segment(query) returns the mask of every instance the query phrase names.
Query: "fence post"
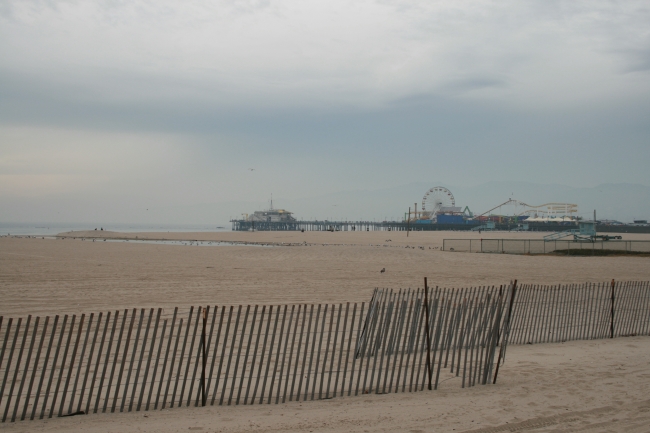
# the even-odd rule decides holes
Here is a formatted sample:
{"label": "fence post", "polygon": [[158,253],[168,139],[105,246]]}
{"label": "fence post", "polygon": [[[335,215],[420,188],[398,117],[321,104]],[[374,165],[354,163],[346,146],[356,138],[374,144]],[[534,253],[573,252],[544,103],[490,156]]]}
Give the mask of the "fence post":
{"label": "fence post", "polygon": [[428,292],[427,277],[424,278],[425,300],[425,314],[426,318],[425,323],[426,328],[427,350],[427,356],[426,360],[427,364],[428,382],[428,389],[432,390],[432,377],[431,362],[431,342],[430,338],[429,315],[429,307]]}
{"label": "fence post", "polygon": [[500,343],[500,350],[495,370],[495,376],[494,374],[493,384],[495,384],[497,379],[500,364],[504,350],[507,345],[508,338],[511,318],[514,301],[517,285],[517,280],[514,281],[512,288],[510,302],[505,324],[504,329],[504,334]]}
{"label": "fence post", "polygon": [[205,387],[207,358],[206,355],[206,333],[207,313],[207,309],[203,307],[202,324],[202,334],[201,339],[202,345],[202,363],[201,386],[202,406],[206,406],[206,400]]}
{"label": "fence post", "polygon": [[615,312],[614,308],[615,296],[615,281],[616,280],[612,279],[611,284],[611,312],[610,333],[610,338],[614,338],[614,316]]}

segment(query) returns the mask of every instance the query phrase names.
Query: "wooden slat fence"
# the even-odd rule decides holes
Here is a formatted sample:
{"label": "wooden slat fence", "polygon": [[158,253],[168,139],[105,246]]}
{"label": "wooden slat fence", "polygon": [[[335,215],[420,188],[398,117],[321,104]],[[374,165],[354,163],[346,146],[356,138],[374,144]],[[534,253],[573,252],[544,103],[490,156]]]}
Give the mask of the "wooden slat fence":
{"label": "wooden slat fence", "polygon": [[422,290],[376,291],[368,310],[366,303],[193,307],[188,310],[136,309],[95,314],[46,317],[0,318],[0,414],[3,422],[80,414],[153,410],[182,406],[258,404],[272,404],[374,393],[411,392],[423,390],[430,377],[434,379],[436,389],[443,380],[457,378],[462,387],[491,383],[497,342],[502,329],[506,295],[491,291],[472,290],[460,291],[435,289],[429,293],[429,343],[431,352],[425,356],[427,345]]}
{"label": "wooden slat fence", "polygon": [[613,282],[550,286],[519,285],[515,293],[513,286],[460,289],[433,289],[428,292],[429,306],[425,307],[423,290],[376,290],[369,304],[323,304],[193,307],[188,310],[137,309],[86,315],[15,318],[0,317],[0,412],[3,422],[84,413],[151,410],[192,405],[272,404],[374,393],[421,391],[430,382],[435,390],[444,381],[456,378],[462,387],[490,383],[496,379],[497,358],[502,359],[508,341],[513,344],[552,342],[650,334],[650,282]]}
{"label": "wooden slat fence", "polygon": [[[505,288],[487,287],[464,289],[449,289],[435,288],[430,291],[429,304],[429,348],[433,382],[433,389],[437,389],[442,368],[449,368],[451,376],[462,377],[461,387],[489,383],[492,378],[495,352],[507,318],[507,307],[512,291],[512,285]],[[355,351],[356,357],[378,358],[389,357],[399,353],[406,354],[407,362],[411,354],[417,361],[418,375],[426,373],[425,355],[427,347],[425,339],[426,329],[424,314],[424,295],[422,290],[396,292],[390,289],[376,289],[369,304],[369,312],[361,330]],[[412,304],[413,316],[406,316],[407,309],[400,307],[410,300]]]}
{"label": "wooden slat fence", "polygon": [[650,281],[635,281],[617,282],[613,281],[605,283],[572,284],[551,286],[539,285],[519,285],[514,302],[509,340],[510,344],[527,344],[553,342],[561,342],[573,340],[610,338],[622,336],[650,335]]}

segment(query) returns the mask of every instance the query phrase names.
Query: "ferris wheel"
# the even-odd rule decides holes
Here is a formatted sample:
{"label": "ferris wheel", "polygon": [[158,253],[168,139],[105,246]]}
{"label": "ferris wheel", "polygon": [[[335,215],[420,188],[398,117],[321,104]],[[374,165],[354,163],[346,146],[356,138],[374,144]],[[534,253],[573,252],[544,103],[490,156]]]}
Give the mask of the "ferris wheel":
{"label": "ferris wheel", "polygon": [[438,212],[445,208],[455,207],[455,199],[451,191],[444,187],[434,187],[427,191],[422,200],[422,207],[423,217],[430,219],[435,219]]}

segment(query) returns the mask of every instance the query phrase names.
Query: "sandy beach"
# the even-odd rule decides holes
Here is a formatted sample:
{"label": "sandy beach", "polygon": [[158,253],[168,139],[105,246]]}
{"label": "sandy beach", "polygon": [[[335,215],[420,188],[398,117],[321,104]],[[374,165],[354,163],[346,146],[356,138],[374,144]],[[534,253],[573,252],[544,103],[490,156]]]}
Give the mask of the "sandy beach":
{"label": "sandy beach", "polygon": [[512,346],[497,384],[463,389],[456,382],[438,391],[362,396],[264,406],[217,406],[201,408],[184,408],[158,411],[95,415],[0,424],[0,431],[41,432],[176,432],[195,431],[218,432],[396,432],[464,432],[487,433],[519,431],[524,432],[611,432],[644,433],[650,424],[650,402],[647,391],[650,375],[650,342],[646,336],[601,341],[581,341],[531,346]]}
{"label": "sandy beach", "polygon": [[[186,307],[190,305],[212,305],[320,303],[368,301],[375,287],[420,288],[425,275],[432,286],[457,287],[499,285],[517,279],[522,282],[544,284],[595,282],[614,280],[649,280],[648,257],[568,257],[440,252],[443,238],[541,238],[540,233],[413,232],[407,237],[405,232],[323,232],[119,233],[90,231],[61,234],[59,238],[0,238],[0,315],[13,317],[65,313],[84,313],[136,307]],[[650,402],[646,396],[650,378],[650,338],[640,337],[510,347],[497,385],[460,389],[457,383],[434,392],[365,396],[271,406],[187,408],[154,412],[88,416],[0,425],[6,431],[297,431],[331,432],[338,431],[470,431],[485,432],[512,431],[606,431],[645,432],[650,421]],[[139,242],[148,239],[184,240],[186,245]],[[197,246],[196,241],[240,243],[227,246]],[[624,239],[650,239],[650,235],[624,235]]]}
{"label": "sandy beach", "polygon": [[[15,315],[89,312],[109,309],[163,307],[215,304],[261,304],[355,302],[367,301],[375,287],[400,288],[420,288],[426,275],[431,286],[462,287],[508,284],[513,278],[525,283],[545,284],[599,282],[612,280],[647,280],[650,276],[648,257],[565,257],[441,252],[443,238],[482,237],[477,233],[455,232],[414,232],[407,237],[405,232],[330,233],[326,232],[117,233],[91,231],[64,234],[58,239],[0,237],[0,258],[3,271],[0,277],[3,296],[0,315]],[[113,242],[91,241],[90,236],[131,239],[173,239],[261,243],[276,245],[272,247],[240,246],[217,247],[157,244],[128,241]],[[542,233],[493,233],[488,237],[541,238]],[[650,235],[625,235],[625,239],[650,239]]]}

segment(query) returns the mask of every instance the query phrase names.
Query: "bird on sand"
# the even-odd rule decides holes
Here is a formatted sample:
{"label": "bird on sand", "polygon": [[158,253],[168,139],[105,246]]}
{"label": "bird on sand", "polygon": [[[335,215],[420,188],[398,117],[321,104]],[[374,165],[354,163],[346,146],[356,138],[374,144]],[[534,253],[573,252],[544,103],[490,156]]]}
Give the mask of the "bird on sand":
{"label": "bird on sand", "polygon": [[380,272],[381,273],[385,273],[385,268],[382,268]]}

